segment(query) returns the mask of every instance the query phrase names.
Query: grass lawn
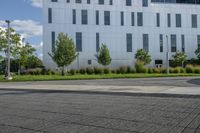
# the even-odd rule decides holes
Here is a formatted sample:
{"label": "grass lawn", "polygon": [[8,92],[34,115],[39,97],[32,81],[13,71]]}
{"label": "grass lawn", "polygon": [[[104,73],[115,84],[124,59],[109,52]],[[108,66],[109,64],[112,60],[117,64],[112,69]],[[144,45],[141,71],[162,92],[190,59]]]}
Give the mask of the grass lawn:
{"label": "grass lawn", "polygon": [[[39,76],[29,75],[13,76],[13,80],[11,81],[40,81],[57,80],[76,80],[93,79],[109,79],[126,78],[144,78],[161,77],[175,77],[192,76],[200,76],[200,74],[187,74],[184,73],[180,74],[168,74],[170,75],[164,74],[111,74],[93,75],[69,75],[65,76],[57,75],[37,75]],[[5,82],[4,77],[3,75],[0,75],[0,82]]]}

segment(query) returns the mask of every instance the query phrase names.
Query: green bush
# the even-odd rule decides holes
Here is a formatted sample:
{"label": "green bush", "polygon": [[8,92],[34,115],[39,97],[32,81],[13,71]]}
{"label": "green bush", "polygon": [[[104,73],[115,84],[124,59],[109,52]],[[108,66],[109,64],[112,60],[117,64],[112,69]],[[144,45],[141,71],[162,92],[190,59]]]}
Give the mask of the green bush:
{"label": "green bush", "polygon": [[30,69],[26,70],[23,74],[30,75],[42,75],[42,69],[40,68],[36,68],[34,69]]}
{"label": "green bush", "polygon": [[105,71],[101,68],[94,67],[94,73],[97,74],[103,74],[104,72]]}
{"label": "green bush", "polygon": [[181,72],[180,67],[176,67],[175,69],[174,67],[174,73],[180,73]]}
{"label": "green bush", "polygon": [[119,72],[120,74],[124,74],[127,73],[128,67],[126,66],[123,66],[119,67]]}
{"label": "green bush", "polygon": [[148,68],[145,67],[143,62],[139,61],[138,60],[135,64],[135,68],[137,73],[147,73],[148,72]]}
{"label": "green bush", "polygon": [[111,72],[112,73],[114,74],[117,73],[116,69],[112,69]]}
{"label": "green bush", "polygon": [[133,74],[137,72],[136,71],[133,67],[131,70],[132,75]]}
{"label": "green bush", "polygon": [[104,74],[109,74],[111,71],[109,68],[104,68]]}
{"label": "green bush", "polygon": [[86,74],[86,69],[85,68],[81,68],[79,71],[80,74]]}
{"label": "green bush", "polygon": [[161,73],[161,69],[159,68],[153,68],[153,73]]}
{"label": "green bush", "polygon": [[194,73],[194,67],[191,65],[187,65],[185,69],[186,71],[186,73]]}
{"label": "green bush", "polygon": [[76,74],[76,70],[74,69],[72,69],[68,72],[72,75],[75,75]]}
{"label": "green bush", "polygon": [[200,67],[195,67],[194,69],[194,73],[199,74],[200,74]]}
{"label": "green bush", "polygon": [[148,73],[151,73],[149,74],[153,73],[153,68],[148,68]]}
{"label": "green bush", "polygon": [[87,74],[91,74],[89,75],[94,74],[94,69],[90,67],[86,68],[86,70]]}

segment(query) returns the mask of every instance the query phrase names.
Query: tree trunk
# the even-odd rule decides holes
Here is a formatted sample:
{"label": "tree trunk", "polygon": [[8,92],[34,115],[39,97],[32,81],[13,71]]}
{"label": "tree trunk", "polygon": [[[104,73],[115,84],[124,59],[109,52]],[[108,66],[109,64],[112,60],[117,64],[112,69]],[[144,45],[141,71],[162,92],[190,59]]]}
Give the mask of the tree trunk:
{"label": "tree trunk", "polygon": [[62,69],[62,76],[66,75],[65,74],[64,70],[65,72],[65,66],[63,66]]}

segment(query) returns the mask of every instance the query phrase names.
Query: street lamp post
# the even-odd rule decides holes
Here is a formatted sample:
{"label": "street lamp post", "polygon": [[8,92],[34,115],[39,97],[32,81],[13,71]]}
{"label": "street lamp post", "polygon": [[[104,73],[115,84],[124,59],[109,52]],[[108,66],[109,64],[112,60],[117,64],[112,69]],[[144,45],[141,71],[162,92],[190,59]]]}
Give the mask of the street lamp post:
{"label": "street lamp post", "polygon": [[7,53],[8,58],[7,56],[8,59],[7,64],[8,62],[7,67],[7,74],[6,79],[8,80],[12,80],[12,78],[10,72],[10,21],[8,20],[4,21],[8,24],[8,55]]}
{"label": "street lamp post", "polygon": [[169,46],[168,39],[168,35],[166,35],[166,39],[167,47],[166,58],[166,62],[167,74],[169,74]]}

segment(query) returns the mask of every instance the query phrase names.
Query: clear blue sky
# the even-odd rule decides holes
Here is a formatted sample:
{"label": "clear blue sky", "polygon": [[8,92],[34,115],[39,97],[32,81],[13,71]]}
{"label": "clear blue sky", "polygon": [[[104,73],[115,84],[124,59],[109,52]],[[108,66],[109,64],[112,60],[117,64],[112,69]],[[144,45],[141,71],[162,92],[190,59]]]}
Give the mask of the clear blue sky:
{"label": "clear blue sky", "polygon": [[41,0],[1,0],[0,9],[0,26],[4,27],[3,26],[3,21],[8,19],[13,21],[11,25],[14,28],[16,28],[16,31],[20,33],[25,36],[27,42],[28,42],[34,45],[38,50],[38,54],[42,55],[41,54],[41,48],[39,45],[41,44],[42,40],[42,31],[41,33],[42,27],[42,15]]}

